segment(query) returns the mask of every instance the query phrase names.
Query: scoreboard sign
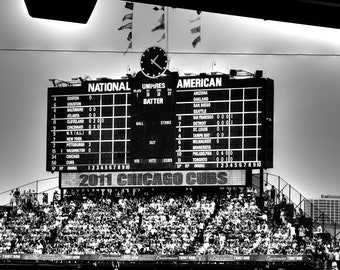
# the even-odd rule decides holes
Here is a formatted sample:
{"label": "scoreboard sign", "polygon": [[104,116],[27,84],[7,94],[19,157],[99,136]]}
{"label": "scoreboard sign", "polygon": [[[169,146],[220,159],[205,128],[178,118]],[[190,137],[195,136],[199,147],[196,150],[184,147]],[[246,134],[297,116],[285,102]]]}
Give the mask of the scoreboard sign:
{"label": "scoreboard sign", "polygon": [[47,171],[73,172],[155,170],[214,170],[260,168],[271,168],[273,159],[273,80],[264,78],[232,79],[227,75],[184,77],[172,73],[157,79],[149,79],[137,77],[128,80],[96,81],[83,82],[81,86],[48,88],[47,147]]}
{"label": "scoreboard sign", "polygon": [[245,170],[232,170],[200,171],[194,170],[196,171],[156,171],[118,172],[102,172],[62,173],[60,176],[60,188],[92,188],[115,187],[162,187],[183,186],[187,187],[200,186],[244,186],[246,183],[246,175]]}

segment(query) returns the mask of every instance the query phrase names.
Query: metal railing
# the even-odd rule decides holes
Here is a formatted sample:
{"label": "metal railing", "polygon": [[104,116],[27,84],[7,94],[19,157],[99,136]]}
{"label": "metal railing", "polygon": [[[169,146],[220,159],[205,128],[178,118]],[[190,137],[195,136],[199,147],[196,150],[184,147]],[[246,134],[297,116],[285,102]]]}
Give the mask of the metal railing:
{"label": "metal railing", "polygon": [[27,193],[32,193],[37,197],[39,202],[42,203],[43,195],[45,193],[49,194],[48,195],[49,200],[51,200],[54,192],[55,190],[59,190],[58,185],[58,177],[52,177],[50,178],[46,178],[32,181],[23,185],[14,188],[1,192],[0,193],[0,205],[10,205],[11,201],[13,197],[13,193],[17,188],[20,192],[20,194]]}
{"label": "metal railing", "polygon": [[[288,203],[293,204],[296,212],[302,210],[306,217],[312,218],[313,229],[315,229],[320,226],[321,226],[323,232],[330,234],[332,238],[336,238],[340,233],[340,224],[338,224],[332,219],[323,211],[319,209],[309,200],[302,195],[302,193],[297,190],[293,187],[281,177],[264,171],[263,178],[263,183],[274,187],[279,198],[282,198],[283,195],[287,202]],[[253,184],[259,191],[260,179],[260,174],[253,174]],[[315,212],[319,213],[316,217]],[[316,210],[318,211],[313,211],[313,209]]]}

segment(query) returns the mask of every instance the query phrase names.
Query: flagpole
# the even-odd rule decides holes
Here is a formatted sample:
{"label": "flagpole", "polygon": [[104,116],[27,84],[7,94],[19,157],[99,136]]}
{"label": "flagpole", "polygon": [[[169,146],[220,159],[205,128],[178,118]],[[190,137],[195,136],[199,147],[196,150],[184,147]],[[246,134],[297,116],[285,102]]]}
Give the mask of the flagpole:
{"label": "flagpole", "polygon": [[169,15],[168,8],[166,5],[165,9],[166,7],[166,49],[167,53],[169,49],[168,45],[169,47],[169,22],[168,24],[169,20]]}

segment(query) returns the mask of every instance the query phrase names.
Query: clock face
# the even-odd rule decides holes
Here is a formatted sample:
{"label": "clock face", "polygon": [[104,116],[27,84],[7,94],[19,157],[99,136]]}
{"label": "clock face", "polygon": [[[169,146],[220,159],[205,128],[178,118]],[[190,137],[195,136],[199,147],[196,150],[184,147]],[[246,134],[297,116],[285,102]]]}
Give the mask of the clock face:
{"label": "clock face", "polygon": [[160,76],[167,70],[168,60],[167,54],[162,48],[154,46],[147,49],[145,51],[142,55],[140,61],[141,69],[144,75],[150,78],[156,78]]}

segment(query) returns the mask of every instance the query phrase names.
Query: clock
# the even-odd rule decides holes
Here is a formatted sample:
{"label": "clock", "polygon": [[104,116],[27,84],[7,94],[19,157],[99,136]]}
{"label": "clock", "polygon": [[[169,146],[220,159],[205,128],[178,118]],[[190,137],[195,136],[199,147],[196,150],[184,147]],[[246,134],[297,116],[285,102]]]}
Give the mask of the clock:
{"label": "clock", "polygon": [[145,50],[141,57],[140,62],[141,70],[144,75],[149,78],[157,78],[164,74],[167,69],[168,63],[169,62],[167,54],[163,49],[157,46],[153,46]]}

